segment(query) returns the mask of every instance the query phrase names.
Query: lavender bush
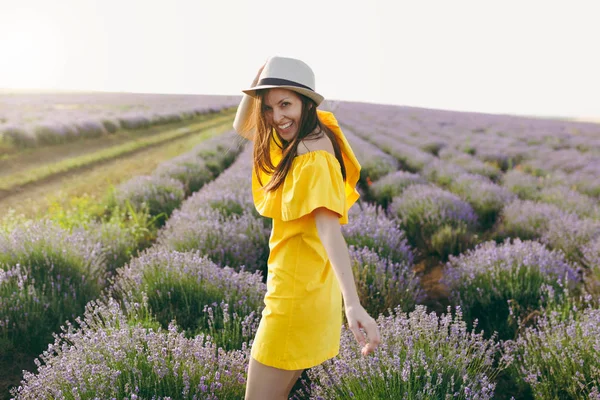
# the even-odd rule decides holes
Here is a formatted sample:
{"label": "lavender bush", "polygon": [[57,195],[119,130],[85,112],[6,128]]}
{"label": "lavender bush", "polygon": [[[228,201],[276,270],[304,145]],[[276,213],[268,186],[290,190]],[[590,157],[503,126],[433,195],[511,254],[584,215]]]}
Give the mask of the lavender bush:
{"label": "lavender bush", "polygon": [[426,180],[420,176],[420,175],[405,171],[397,171],[386,175],[373,183],[369,188],[370,196],[386,210],[393,197],[400,196],[405,189],[411,185],[416,184],[425,184]]}
{"label": "lavender bush", "polygon": [[92,138],[99,137],[107,133],[102,123],[96,120],[90,119],[81,119],[73,123],[77,132],[77,136],[81,137]]}
{"label": "lavender bush", "polygon": [[[25,372],[20,386],[10,392],[18,399],[45,399],[50,398],[73,399],[171,399],[175,398],[230,399],[243,399],[246,380],[246,370],[249,358],[249,346],[243,345],[242,350],[226,351],[217,347],[210,337],[202,334],[189,339],[173,325],[169,325],[168,330],[148,328],[128,319],[114,300],[110,299],[106,302],[96,301],[87,304],[83,320],[78,318],[79,329],[69,324],[48,348],[36,361],[37,373]],[[148,305],[141,303],[137,305],[141,311]]]}
{"label": "lavender bush", "polygon": [[179,157],[160,164],[157,169],[152,174],[156,176],[170,178],[182,182],[185,198],[198,190],[207,183],[214,179],[213,172],[207,166],[205,161],[194,156],[186,154],[186,157]]}
{"label": "lavender bush", "polygon": [[250,185],[250,170],[247,166],[250,162],[251,149],[247,149],[230,168],[184,202],[181,208],[176,211],[159,234],[158,242],[167,248],[180,251],[200,250],[203,254],[207,254],[213,261],[222,266],[229,266],[238,271],[243,264],[248,271],[262,271],[265,278],[269,250],[268,243],[271,229],[269,220],[259,216],[253,204]]}
{"label": "lavender bush", "polygon": [[405,312],[412,311],[417,303],[421,302],[424,298],[425,293],[421,288],[419,279],[412,270],[412,265],[405,262],[394,262],[381,256],[366,247],[358,248],[351,245],[349,251],[358,292],[361,303],[370,315],[377,316],[397,308]]}
{"label": "lavender bush", "polygon": [[430,164],[436,157],[427,152],[421,150],[415,147],[398,142],[394,142],[391,147],[389,153],[397,159],[404,168],[412,172],[420,172],[425,166]]}
{"label": "lavender bush", "polygon": [[238,134],[232,130],[203,142],[192,149],[191,153],[205,161],[207,167],[217,176],[231,165],[244,148],[245,144],[243,142],[235,141],[239,139]]}
{"label": "lavender bush", "polygon": [[392,262],[412,265],[414,260],[414,252],[409,245],[404,232],[397,227],[394,220],[387,218],[383,209],[378,206],[366,203],[359,205],[363,208],[356,206],[351,208],[349,212],[349,223],[342,226],[342,232],[348,245],[352,245],[358,248],[367,247],[383,258],[389,258]]}
{"label": "lavender bush", "polygon": [[581,219],[576,215],[572,213],[563,213],[548,221],[546,229],[540,233],[540,241],[555,249],[559,249],[565,254],[568,259],[583,265],[586,265],[583,253],[586,246],[596,238],[600,238],[600,221],[592,220],[588,218]]}
{"label": "lavender bush", "polygon": [[344,133],[350,144],[361,166],[359,185],[364,191],[368,191],[370,185],[381,177],[398,169],[398,164],[397,160],[374,145],[353,133],[351,129],[344,127]]}
{"label": "lavender bush", "polygon": [[577,191],[595,198],[600,199],[600,181],[598,180],[599,172],[597,171],[592,171],[588,172],[583,170],[581,170],[569,175],[569,182]]}
{"label": "lavender bush", "polygon": [[36,143],[40,145],[51,145],[65,143],[77,136],[77,130],[73,126],[56,121],[48,121],[37,125],[32,128],[33,133],[36,138]]}
{"label": "lavender bush", "polygon": [[397,308],[392,316],[380,316],[377,320],[381,335],[381,344],[373,356],[363,357],[352,333],[343,327],[340,353],[337,357],[309,370],[311,399],[440,399],[444,398],[469,399],[493,399],[496,375],[508,366],[503,359],[499,364],[493,360],[499,347],[493,340],[487,340],[480,334],[468,331],[458,307],[454,318],[449,311],[439,317],[433,312],[428,314],[425,307],[419,305],[408,316]]}
{"label": "lavender bush", "polygon": [[498,230],[500,236],[517,237],[524,240],[531,239],[538,239],[552,248],[562,250],[568,259],[585,265],[583,257],[583,248],[592,240],[600,235],[600,222],[588,218],[580,219],[576,214],[564,212],[555,205],[530,201],[517,200],[506,205],[503,210]]}
{"label": "lavender bush", "polygon": [[406,233],[408,240],[413,246],[423,250],[425,254],[438,256],[444,259],[450,254],[458,254],[471,245],[473,239],[472,233],[478,224],[477,216],[471,206],[454,194],[434,186],[418,184],[411,186],[410,190],[405,191],[401,196],[395,197],[389,207],[390,214],[396,218],[401,227]]}
{"label": "lavender bush", "polygon": [[110,118],[102,118],[101,122],[104,129],[108,134],[112,134],[117,132],[120,128],[120,125],[118,121]]}
{"label": "lavender bush", "polygon": [[589,218],[600,219],[600,206],[597,200],[596,200],[591,197],[571,189],[565,185],[561,185],[559,186],[547,187],[542,189],[539,194],[538,200],[542,202],[556,205],[562,210],[566,212],[572,212],[583,218]]}
{"label": "lavender bush", "polygon": [[447,147],[438,154],[442,160],[448,161],[463,168],[467,172],[484,176],[488,178],[494,182],[498,182],[502,175],[502,173],[498,167],[490,163],[486,163],[469,154],[463,153],[453,153]]}
{"label": "lavender bush", "polygon": [[496,331],[501,339],[513,339],[517,328],[517,320],[541,306],[541,288],[545,283],[557,288],[567,284],[574,290],[580,282],[580,276],[576,268],[567,262],[561,252],[548,250],[544,245],[534,241],[523,241],[516,239],[512,242],[508,239],[500,245],[493,241],[485,242],[457,257],[450,257],[449,262],[444,266],[442,282],[450,291],[450,299],[453,304],[460,305],[467,323],[472,324],[477,318],[479,327],[489,336]]}
{"label": "lavender bush", "polygon": [[453,163],[436,159],[424,167],[422,173],[423,177],[428,181],[436,184],[446,189],[457,177],[466,173],[464,169]]}
{"label": "lavender bush", "polygon": [[560,312],[545,310],[538,319],[535,326],[528,327],[516,340],[504,343],[505,353],[515,360],[508,370],[515,381],[529,386],[534,399],[581,399],[600,399],[600,371],[597,366],[600,359],[600,310],[594,307],[587,306],[580,309],[574,308],[569,311],[566,317]]}
{"label": "lavender bush", "polygon": [[[590,241],[582,247],[582,251],[584,260],[584,264],[591,269],[596,269],[597,272],[600,272],[600,237],[596,237]],[[597,276],[600,278],[600,275]]]}
{"label": "lavender bush", "polygon": [[[103,252],[105,259],[106,271],[109,277],[114,275],[115,271],[127,263],[132,257],[137,255],[137,252],[150,246],[156,236],[155,230],[148,223],[149,219],[147,215],[141,219],[136,219],[132,218],[128,220],[114,218],[117,214],[115,212],[111,218],[105,221],[90,223],[85,229],[90,237],[95,241],[101,243]],[[140,218],[140,213],[136,213],[136,217]]]}
{"label": "lavender bush", "polygon": [[0,319],[2,323],[0,327],[0,337],[8,338],[11,346],[21,351],[38,352],[51,336],[66,319],[74,318],[82,312],[86,303],[97,297],[105,283],[105,272],[104,259],[101,245],[83,232],[78,232],[71,234],[48,221],[38,221],[29,226],[15,228],[10,234],[0,235],[0,268],[5,271],[0,282]]}
{"label": "lavender bush", "polygon": [[482,227],[485,229],[492,227],[505,204],[516,199],[516,196],[503,187],[495,184],[488,179],[480,175],[470,174],[461,174],[450,185],[449,190],[457,195],[471,205],[477,215]]}
{"label": "lavender bush", "polygon": [[142,129],[149,128],[151,124],[150,118],[141,114],[131,113],[129,114],[123,115],[118,118],[118,120],[121,126],[126,129]]}
{"label": "lavender bush", "polygon": [[266,267],[269,251],[268,243],[270,230],[263,221],[246,212],[241,215],[224,216],[219,210],[212,210],[195,214],[198,219],[194,220],[179,218],[173,224],[169,222],[164,230],[159,233],[158,240],[159,244],[172,250],[183,251],[199,250],[202,254],[206,254],[216,263],[221,266],[229,266],[239,271],[243,265],[249,271],[261,271],[266,277]]}
{"label": "lavender bush", "polygon": [[115,203],[124,208],[127,202],[131,203],[135,210],[147,210],[151,216],[159,217],[158,226],[161,226],[168,217],[181,203],[185,196],[184,185],[179,181],[168,177],[152,176],[138,176],[127,181],[116,188],[115,195]]}
{"label": "lavender bush", "polygon": [[193,336],[201,332],[210,333],[215,339],[218,334],[217,344],[227,349],[239,348],[242,342],[251,339],[245,336],[253,332],[247,328],[258,316],[262,308],[262,302],[266,289],[260,274],[253,274],[243,271],[236,273],[230,268],[219,267],[209,259],[197,252],[183,253],[156,247],[145,252],[139,257],[134,259],[125,267],[119,270],[113,288],[113,295],[130,303],[140,303],[143,297],[147,295],[149,310],[164,329],[174,320],[179,328],[185,330],[187,335]]}
{"label": "lavender bush", "polygon": [[24,148],[35,147],[37,144],[37,139],[33,131],[19,126],[9,125],[4,127],[3,126],[0,136],[0,142],[10,144],[15,146],[18,148]]}
{"label": "lavender bush", "polygon": [[522,240],[533,239],[537,239],[541,236],[542,232],[546,231],[550,221],[557,219],[565,214],[557,206],[528,200],[515,200],[505,205],[501,212],[498,229],[501,235],[521,238]]}
{"label": "lavender bush", "polygon": [[510,149],[482,149],[478,149],[476,154],[478,158],[485,162],[491,163],[493,165],[497,166],[501,171],[505,172],[522,162],[525,156],[522,152],[522,149],[507,151]]}
{"label": "lavender bush", "polygon": [[511,169],[502,176],[502,185],[512,192],[519,196],[519,198],[526,200],[534,200],[539,198],[539,192],[542,186],[541,179],[515,169]]}
{"label": "lavender bush", "polygon": [[442,140],[434,138],[430,138],[425,140],[424,142],[419,145],[419,148],[425,152],[429,153],[437,157],[442,150],[449,144]]}

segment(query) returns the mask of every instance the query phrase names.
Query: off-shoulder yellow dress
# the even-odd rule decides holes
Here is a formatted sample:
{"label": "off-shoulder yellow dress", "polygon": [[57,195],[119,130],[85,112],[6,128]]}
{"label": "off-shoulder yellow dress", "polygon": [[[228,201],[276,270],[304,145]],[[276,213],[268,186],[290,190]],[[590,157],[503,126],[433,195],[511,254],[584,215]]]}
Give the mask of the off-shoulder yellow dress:
{"label": "off-shoulder yellow dress", "polygon": [[[262,190],[254,170],[252,174],[252,187],[254,204],[260,214],[273,220],[272,230],[269,242],[270,254],[268,259],[267,292],[264,298],[265,306],[258,329],[251,348],[251,356],[262,364],[282,369],[291,370],[310,368],[336,356],[339,352],[342,323],[342,296],[337,279],[317,231],[312,211],[320,207],[325,207],[337,213],[341,224],[348,223],[348,211],[360,196],[356,188],[361,168],[349,144],[332,113],[318,110],[318,117],[335,135],[342,152],[347,177],[344,183],[339,162],[334,155],[324,150],[312,151],[295,157],[291,168],[282,185],[275,191],[268,193]],[[271,156],[274,166],[281,161],[281,151],[272,140]],[[264,186],[269,181],[270,176],[261,172],[261,180]]]}

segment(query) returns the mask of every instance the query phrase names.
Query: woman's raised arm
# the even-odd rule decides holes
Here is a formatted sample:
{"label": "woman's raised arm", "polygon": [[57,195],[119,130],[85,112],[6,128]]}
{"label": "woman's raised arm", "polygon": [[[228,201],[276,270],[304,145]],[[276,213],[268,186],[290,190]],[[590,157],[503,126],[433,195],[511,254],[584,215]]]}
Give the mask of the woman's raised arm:
{"label": "woman's raised arm", "polygon": [[[246,131],[244,130],[246,122],[251,115],[254,99],[250,96],[244,93],[241,101],[238,107],[235,118],[233,124],[233,128],[241,135],[250,140],[253,140],[254,136],[254,130]],[[259,68],[258,72],[251,85],[251,87],[256,86],[259,79],[261,73],[266,63]]]}

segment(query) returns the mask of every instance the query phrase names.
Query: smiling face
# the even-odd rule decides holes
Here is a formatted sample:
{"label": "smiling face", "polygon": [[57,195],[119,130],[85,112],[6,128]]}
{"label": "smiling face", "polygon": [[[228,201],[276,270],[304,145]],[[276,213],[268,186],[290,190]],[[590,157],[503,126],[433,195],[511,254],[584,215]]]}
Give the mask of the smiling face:
{"label": "smiling face", "polygon": [[302,101],[300,97],[296,92],[282,88],[273,88],[266,91],[263,100],[263,111],[266,121],[273,126],[281,138],[287,141],[291,141],[297,134],[299,129],[302,113]]}

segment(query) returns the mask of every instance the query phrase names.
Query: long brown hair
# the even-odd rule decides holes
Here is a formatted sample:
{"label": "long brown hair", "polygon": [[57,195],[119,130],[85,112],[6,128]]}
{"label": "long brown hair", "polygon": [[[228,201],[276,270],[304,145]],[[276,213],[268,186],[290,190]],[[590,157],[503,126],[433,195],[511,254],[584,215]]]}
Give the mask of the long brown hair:
{"label": "long brown hair", "polygon": [[[339,162],[344,182],[346,178],[346,171],[340,147],[335,136],[328,127],[319,120],[317,113],[317,105],[313,100],[299,93],[295,92],[302,101],[302,109],[298,132],[293,139],[289,142],[280,137],[268,122],[263,113],[264,99],[267,89],[257,90],[257,95],[252,112],[252,116],[248,119],[249,128],[255,128],[253,155],[253,162],[258,181],[262,187],[259,170],[272,175],[268,184],[262,188],[267,191],[272,191],[278,189],[284,181],[292,165],[293,160],[296,155],[298,146],[303,139],[313,140],[323,138],[323,133],[327,135],[333,144],[335,156]],[[277,135],[275,142],[282,150],[282,157],[280,162],[277,166],[273,165],[270,155],[271,138],[273,134]],[[317,134],[310,134],[319,126]]]}

